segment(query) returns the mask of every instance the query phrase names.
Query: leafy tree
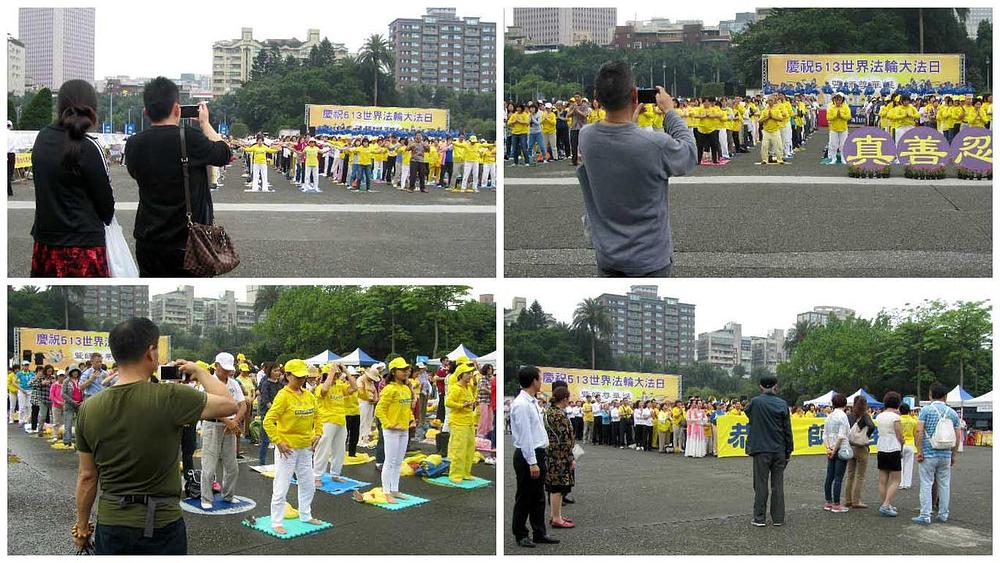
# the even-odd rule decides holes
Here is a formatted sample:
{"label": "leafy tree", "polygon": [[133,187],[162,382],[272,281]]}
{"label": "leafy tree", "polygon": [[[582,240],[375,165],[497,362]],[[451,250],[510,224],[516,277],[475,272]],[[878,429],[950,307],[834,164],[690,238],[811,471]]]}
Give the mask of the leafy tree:
{"label": "leafy tree", "polygon": [[15,130],[19,129],[17,121],[17,114],[16,107],[14,101],[12,97],[8,96],[7,103],[7,112],[8,120],[12,123]]}
{"label": "leafy tree", "polygon": [[262,286],[258,288],[254,304],[254,311],[258,317],[264,315],[269,309],[275,305],[280,297],[281,291],[281,286]]}
{"label": "leafy tree", "polygon": [[586,334],[589,338],[591,350],[591,368],[596,370],[596,356],[597,340],[612,332],[612,324],[606,308],[597,298],[586,298],[579,304],[574,312],[572,329]]}
{"label": "leafy tree", "polygon": [[[942,313],[940,317],[945,338],[951,343],[951,350],[948,355],[948,360],[951,365],[958,364],[959,375],[958,384],[964,388],[966,371],[967,366],[980,355],[983,348],[992,344],[992,325],[989,308],[985,306],[985,302],[960,302],[957,306]],[[973,389],[978,392],[979,377],[974,377],[975,384]]]}
{"label": "leafy tree", "polygon": [[393,57],[391,47],[387,39],[380,34],[373,34],[368,37],[359,52],[358,59],[359,64],[369,67],[372,73],[373,105],[378,106],[378,84],[380,76],[385,70],[390,69],[393,65]]}
{"label": "leafy tree", "polygon": [[47,88],[42,88],[34,95],[23,110],[18,124],[20,129],[34,131],[39,130],[53,122],[53,105],[52,92]]}

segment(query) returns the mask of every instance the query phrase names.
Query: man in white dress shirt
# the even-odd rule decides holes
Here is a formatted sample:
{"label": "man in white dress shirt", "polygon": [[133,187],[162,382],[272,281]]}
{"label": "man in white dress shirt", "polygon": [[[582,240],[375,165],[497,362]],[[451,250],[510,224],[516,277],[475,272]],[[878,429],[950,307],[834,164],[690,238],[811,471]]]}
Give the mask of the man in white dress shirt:
{"label": "man in white dress shirt", "polygon": [[[514,450],[513,465],[517,483],[513,513],[512,531],[520,547],[533,548],[538,543],[554,544],[560,541],[547,537],[544,518],[546,506],[544,485],[545,459],[548,438],[535,396],[541,388],[541,374],[536,366],[521,366],[518,375],[521,391],[512,403],[510,413],[510,425]],[[534,542],[528,536],[529,531],[525,523],[530,519]]]}

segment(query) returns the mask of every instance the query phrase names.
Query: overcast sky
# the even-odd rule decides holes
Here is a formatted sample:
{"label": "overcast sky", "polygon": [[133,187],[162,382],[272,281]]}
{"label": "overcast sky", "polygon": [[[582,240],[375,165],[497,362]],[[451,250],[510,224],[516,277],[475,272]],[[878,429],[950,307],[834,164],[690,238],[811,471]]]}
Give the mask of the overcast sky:
{"label": "overcast sky", "polygon": [[[991,293],[989,280],[956,280],[943,283],[939,280],[881,279],[867,280],[797,279],[678,279],[659,283],[659,297],[670,296],[696,305],[696,334],[721,329],[729,320],[741,323],[743,335],[763,336],[772,328],[788,329],[794,325],[797,314],[819,305],[841,306],[854,309],[860,316],[870,318],[884,308],[890,309],[918,303],[925,299],[960,300],[968,301],[989,299]],[[510,309],[512,296],[527,297],[529,307],[533,299],[537,299],[545,311],[554,315],[558,321],[570,323],[577,304],[585,297],[595,297],[603,293],[626,294],[632,282],[595,280],[591,281],[541,280],[520,281],[507,279],[501,305]]]}
{"label": "overcast sky", "polygon": [[[397,17],[420,17],[429,6],[440,7],[458,6],[458,17],[479,17],[486,21],[497,21],[501,12],[485,2],[392,2],[280,3],[255,1],[227,2],[198,2],[183,0],[157,4],[132,4],[99,0],[68,2],[56,0],[42,2],[16,1],[0,9],[8,26],[7,33],[17,36],[18,6],[96,6],[95,43],[95,78],[122,75],[141,77],[164,76],[177,77],[182,73],[212,74],[212,45],[214,41],[239,38],[242,26],[253,27],[255,39],[306,39],[308,28],[316,28],[333,43],[344,43],[350,52],[356,52],[368,36],[375,33],[388,37],[388,24]],[[177,15],[177,25],[170,25],[167,21],[145,22],[160,10]]]}

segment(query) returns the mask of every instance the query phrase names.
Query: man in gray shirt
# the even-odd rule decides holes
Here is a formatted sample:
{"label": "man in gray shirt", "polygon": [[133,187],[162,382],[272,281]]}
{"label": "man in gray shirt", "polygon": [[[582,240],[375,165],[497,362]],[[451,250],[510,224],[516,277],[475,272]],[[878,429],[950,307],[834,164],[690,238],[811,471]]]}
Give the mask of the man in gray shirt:
{"label": "man in gray shirt", "polygon": [[425,159],[425,155],[428,145],[424,140],[422,134],[418,132],[414,137],[413,141],[410,145],[411,156],[410,177],[410,192],[419,185],[420,192],[427,192],[425,185],[428,169]]}
{"label": "man in gray shirt", "polygon": [[696,144],[693,135],[674,108],[674,101],[662,87],[657,87],[656,103],[665,114],[663,131],[642,130],[635,124],[643,104],[639,104],[631,67],[622,60],[602,65],[595,81],[595,95],[607,112],[606,120],[583,127],[579,135],[580,152],[585,158],[585,164],[577,170],[585,202],[588,222],[600,276],[605,277],[668,277],[672,266],[673,250],[668,193],[668,178],[687,174],[697,166]]}
{"label": "man in gray shirt", "polygon": [[580,131],[587,123],[588,116],[592,110],[587,99],[581,95],[578,95],[573,98],[573,103],[569,108],[569,112],[572,119],[570,130],[570,145],[572,157],[572,165],[577,167],[579,152],[579,137]]}

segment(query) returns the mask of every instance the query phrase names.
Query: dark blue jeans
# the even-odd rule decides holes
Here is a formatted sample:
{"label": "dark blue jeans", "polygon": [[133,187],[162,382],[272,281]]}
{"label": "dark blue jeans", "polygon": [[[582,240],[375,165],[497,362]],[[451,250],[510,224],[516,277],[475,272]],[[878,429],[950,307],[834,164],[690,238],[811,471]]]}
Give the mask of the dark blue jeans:
{"label": "dark blue jeans", "polygon": [[260,439],[261,441],[259,449],[259,465],[266,465],[267,454],[270,444],[270,440],[269,436],[266,431],[262,426],[260,434]]}
{"label": "dark blue jeans", "polygon": [[384,463],[385,457],[384,438],[380,421],[376,416],[374,420],[378,435],[378,440],[375,449],[375,461],[378,465]]}
{"label": "dark blue jeans", "polygon": [[95,532],[95,555],[187,555],[188,550],[187,543],[186,526],[182,518],[171,524],[154,530],[152,538],[143,538],[143,528],[97,524]]}
{"label": "dark blue jeans", "polygon": [[828,459],[827,473],[824,486],[825,497],[826,503],[840,504],[842,483],[847,465],[847,460],[841,460],[836,454],[830,459]]}
{"label": "dark blue jeans", "polygon": [[519,155],[523,155],[526,164],[530,164],[528,153],[528,135],[524,134],[519,134],[515,135],[512,135],[512,145],[511,149],[512,153],[512,157],[515,165],[518,164],[518,159]]}

